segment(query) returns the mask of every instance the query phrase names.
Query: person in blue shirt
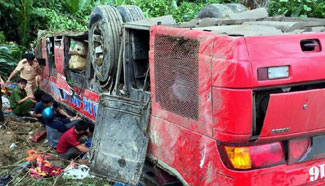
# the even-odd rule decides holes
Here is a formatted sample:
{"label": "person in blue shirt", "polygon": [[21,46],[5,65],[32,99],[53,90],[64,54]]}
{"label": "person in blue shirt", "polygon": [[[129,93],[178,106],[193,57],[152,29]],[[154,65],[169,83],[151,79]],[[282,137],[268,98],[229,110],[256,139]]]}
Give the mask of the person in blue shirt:
{"label": "person in blue shirt", "polygon": [[91,147],[93,134],[94,132],[94,126],[95,128],[94,124],[90,123],[88,124],[89,126],[88,133],[87,134],[88,138],[86,142],[86,147],[89,148]]}
{"label": "person in blue shirt", "polygon": [[46,107],[42,112],[42,116],[44,120],[46,125],[46,129],[47,133],[48,143],[52,148],[56,148],[56,146],[61,135],[69,129],[77,124],[79,120],[81,120],[82,119],[78,116],[67,118],[63,118],[57,117],[56,118],[54,109],[51,107]]}
{"label": "person in blue shirt", "polygon": [[48,95],[42,95],[41,97],[41,101],[37,102],[34,108],[34,111],[33,116],[37,118],[39,122],[43,123],[44,125],[45,123],[45,122],[42,116],[42,111],[47,107],[49,107],[53,105],[54,98],[53,100],[52,96]]}
{"label": "person in blue shirt", "polygon": [[35,104],[33,116],[37,118],[41,123],[45,124],[45,122],[42,116],[42,111],[47,107],[48,107],[52,106],[54,110],[54,117],[67,118],[71,118],[71,116],[65,112],[53,98],[52,96],[46,94],[41,96],[41,100]]}
{"label": "person in blue shirt", "polygon": [[54,101],[53,104],[53,108],[55,112],[56,115],[54,116],[61,118],[70,118],[73,116],[70,116],[67,112],[66,113],[64,109],[60,107],[57,101]]}

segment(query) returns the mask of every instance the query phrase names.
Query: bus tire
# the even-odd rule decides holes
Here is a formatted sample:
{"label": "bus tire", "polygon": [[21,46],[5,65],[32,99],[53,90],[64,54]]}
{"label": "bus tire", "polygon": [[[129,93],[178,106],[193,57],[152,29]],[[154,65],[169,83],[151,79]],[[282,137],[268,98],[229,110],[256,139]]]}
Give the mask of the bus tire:
{"label": "bus tire", "polygon": [[241,4],[231,3],[229,4],[211,4],[206,6],[201,9],[197,15],[197,18],[201,18],[199,19],[206,18],[217,18],[222,19],[230,16],[228,14],[242,12],[248,10],[245,6]]}
{"label": "bus tire", "polygon": [[118,58],[120,46],[120,40],[121,30],[123,21],[118,11],[115,7],[106,5],[102,6],[98,6],[93,9],[90,17],[88,38],[89,46],[89,58],[94,70],[94,74],[101,84],[106,84],[108,80],[115,76]]}
{"label": "bus tire", "polygon": [[132,5],[125,5],[117,7],[117,9],[119,12],[123,20],[123,22],[130,22],[137,21],[145,19],[145,17],[142,11],[138,6]]}

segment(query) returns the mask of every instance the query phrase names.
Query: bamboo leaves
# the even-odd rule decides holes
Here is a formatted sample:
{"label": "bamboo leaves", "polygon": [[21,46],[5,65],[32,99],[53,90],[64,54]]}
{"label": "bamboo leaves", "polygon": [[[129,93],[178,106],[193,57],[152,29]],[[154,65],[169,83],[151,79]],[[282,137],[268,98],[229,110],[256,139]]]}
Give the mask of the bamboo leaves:
{"label": "bamboo leaves", "polygon": [[33,8],[33,0],[20,0],[19,5],[17,8],[18,22],[18,27],[19,25],[18,31],[20,35],[21,40],[21,44],[24,46],[28,45],[27,44],[30,28],[30,18],[32,14]]}
{"label": "bamboo leaves", "polygon": [[15,44],[12,44],[8,45],[0,45],[0,73],[2,77],[7,77],[13,70],[16,66],[18,61],[21,57],[21,51],[19,47]]}

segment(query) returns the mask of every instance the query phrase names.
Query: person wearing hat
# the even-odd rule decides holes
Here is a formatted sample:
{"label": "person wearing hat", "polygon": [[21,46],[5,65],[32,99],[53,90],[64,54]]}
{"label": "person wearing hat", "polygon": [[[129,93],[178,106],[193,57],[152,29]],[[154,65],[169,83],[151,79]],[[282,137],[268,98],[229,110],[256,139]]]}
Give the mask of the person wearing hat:
{"label": "person wearing hat", "polygon": [[39,83],[40,79],[40,67],[38,63],[33,54],[27,53],[29,54],[25,54],[25,58],[19,62],[17,66],[14,71],[10,74],[6,83],[9,84],[11,79],[15,76],[17,72],[20,72],[20,77],[23,79],[27,80],[27,84],[25,88],[26,92],[28,96],[33,96],[34,94],[34,90]]}
{"label": "person wearing hat", "polygon": [[25,90],[24,90],[27,84],[27,80],[23,79],[19,79],[18,82],[18,87],[13,90],[10,96],[10,104],[11,108],[13,111],[13,113],[19,116],[23,116],[28,114],[32,107],[34,101],[35,102],[37,101],[33,100],[33,96],[28,96]]}

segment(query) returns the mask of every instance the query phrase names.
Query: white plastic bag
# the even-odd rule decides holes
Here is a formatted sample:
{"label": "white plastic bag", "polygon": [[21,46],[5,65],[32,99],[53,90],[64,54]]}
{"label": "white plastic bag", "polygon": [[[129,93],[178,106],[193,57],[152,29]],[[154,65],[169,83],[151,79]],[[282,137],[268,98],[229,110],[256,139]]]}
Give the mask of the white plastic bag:
{"label": "white plastic bag", "polygon": [[10,103],[9,99],[4,96],[1,97],[2,101],[2,109],[5,110],[5,109],[10,108]]}
{"label": "white plastic bag", "polygon": [[64,172],[63,175],[64,178],[73,179],[83,179],[88,177],[89,178],[94,178],[94,176],[90,175],[89,171],[89,167],[85,165],[74,166],[70,164],[63,172]]}

